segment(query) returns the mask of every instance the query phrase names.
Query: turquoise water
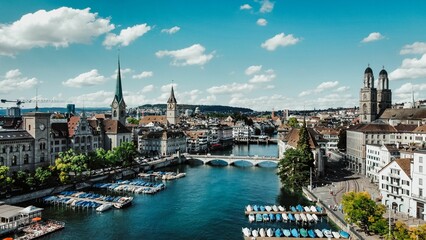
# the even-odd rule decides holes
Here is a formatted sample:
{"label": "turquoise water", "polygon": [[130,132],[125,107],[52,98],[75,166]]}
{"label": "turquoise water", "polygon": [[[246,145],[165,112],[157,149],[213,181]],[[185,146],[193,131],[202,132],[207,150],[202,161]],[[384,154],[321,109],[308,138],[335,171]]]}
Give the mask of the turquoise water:
{"label": "turquoise water", "polygon": [[[277,204],[279,199],[285,204],[290,198],[283,195],[280,191],[280,184],[276,172],[276,168],[263,168],[255,167],[243,168],[231,166],[183,165],[169,170],[187,172],[187,177],[166,183],[167,189],[155,195],[135,195],[132,207],[120,210],[115,209],[102,213],[97,213],[91,210],[74,210],[63,207],[46,207],[43,216],[47,218],[63,221],[67,224],[65,229],[44,238],[45,239],[197,239],[242,239],[241,227],[289,226],[284,223],[249,224],[247,218],[244,214],[244,207],[248,204]],[[250,147],[250,151],[263,149],[263,155],[276,151],[276,145],[265,146],[256,145]],[[322,222],[319,226],[325,226]]]}

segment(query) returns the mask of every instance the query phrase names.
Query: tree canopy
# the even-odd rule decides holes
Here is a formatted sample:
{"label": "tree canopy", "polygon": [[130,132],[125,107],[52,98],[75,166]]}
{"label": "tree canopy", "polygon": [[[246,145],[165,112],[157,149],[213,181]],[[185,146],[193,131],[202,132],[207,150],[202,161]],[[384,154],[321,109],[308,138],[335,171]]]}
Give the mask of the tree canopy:
{"label": "tree canopy", "polygon": [[338,149],[341,150],[346,151],[346,143],[347,133],[346,129],[341,129],[339,132],[338,138],[339,138],[337,145]]}
{"label": "tree canopy", "polygon": [[294,117],[290,117],[287,122],[288,125],[293,128],[299,128],[300,126],[297,119]]}

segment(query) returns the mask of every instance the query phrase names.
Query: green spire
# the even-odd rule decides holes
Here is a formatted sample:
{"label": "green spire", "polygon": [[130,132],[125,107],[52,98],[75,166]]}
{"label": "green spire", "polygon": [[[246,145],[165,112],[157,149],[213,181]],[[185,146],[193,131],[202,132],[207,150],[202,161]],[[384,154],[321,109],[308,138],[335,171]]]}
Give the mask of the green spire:
{"label": "green spire", "polygon": [[119,103],[123,100],[122,86],[121,82],[121,78],[120,63],[120,59],[118,56],[118,64],[117,79],[116,84],[115,97]]}

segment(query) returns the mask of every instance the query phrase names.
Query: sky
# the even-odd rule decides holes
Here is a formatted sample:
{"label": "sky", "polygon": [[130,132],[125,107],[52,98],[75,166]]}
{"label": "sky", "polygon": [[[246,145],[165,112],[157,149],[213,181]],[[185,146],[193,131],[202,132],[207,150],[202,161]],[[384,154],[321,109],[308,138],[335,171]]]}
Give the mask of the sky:
{"label": "sky", "polygon": [[[179,0],[131,1],[77,0],[71,1],[41,0],[35,1],[15,0],[2,2],[0,9],[0,98],[10,100],[22,99],[29,100],[37,98],[45,101],[38,105],[44,107],[63,106],[73,102],[78,107],[109,107],[114,95],[118,54],[120,57],[124,100],[129,108],[145,104],[166,103],[172,84],[178,104],[227,105],[265,111],[288,109],[316,109],[334,107],[353,107],[359,105],[359,91],[363,84],[364,69],[369,65],[372,69],[377,83],[378,74],[383,68],[388,71],[394,102],[411,102],[413,93],[415,99],[426,99],[426,1],[378,0],[372,1],[356,0],[302,0],[298,1],[246,0]],[[34,103],[25,103],[24,108],[34,107]],[[4,108],[14,105],[9,103],[0,106]]]}

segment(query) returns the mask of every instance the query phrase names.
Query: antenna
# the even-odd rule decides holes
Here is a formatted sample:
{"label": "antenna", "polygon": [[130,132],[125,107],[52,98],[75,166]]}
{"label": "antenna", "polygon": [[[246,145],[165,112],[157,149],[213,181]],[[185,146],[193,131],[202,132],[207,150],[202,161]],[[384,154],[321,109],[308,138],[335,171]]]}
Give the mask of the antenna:
{"label": "antenna", "polygon": [[38,88],[36,85],[36,102],[35,111],[37,112],[39,108],[38,107]]}

